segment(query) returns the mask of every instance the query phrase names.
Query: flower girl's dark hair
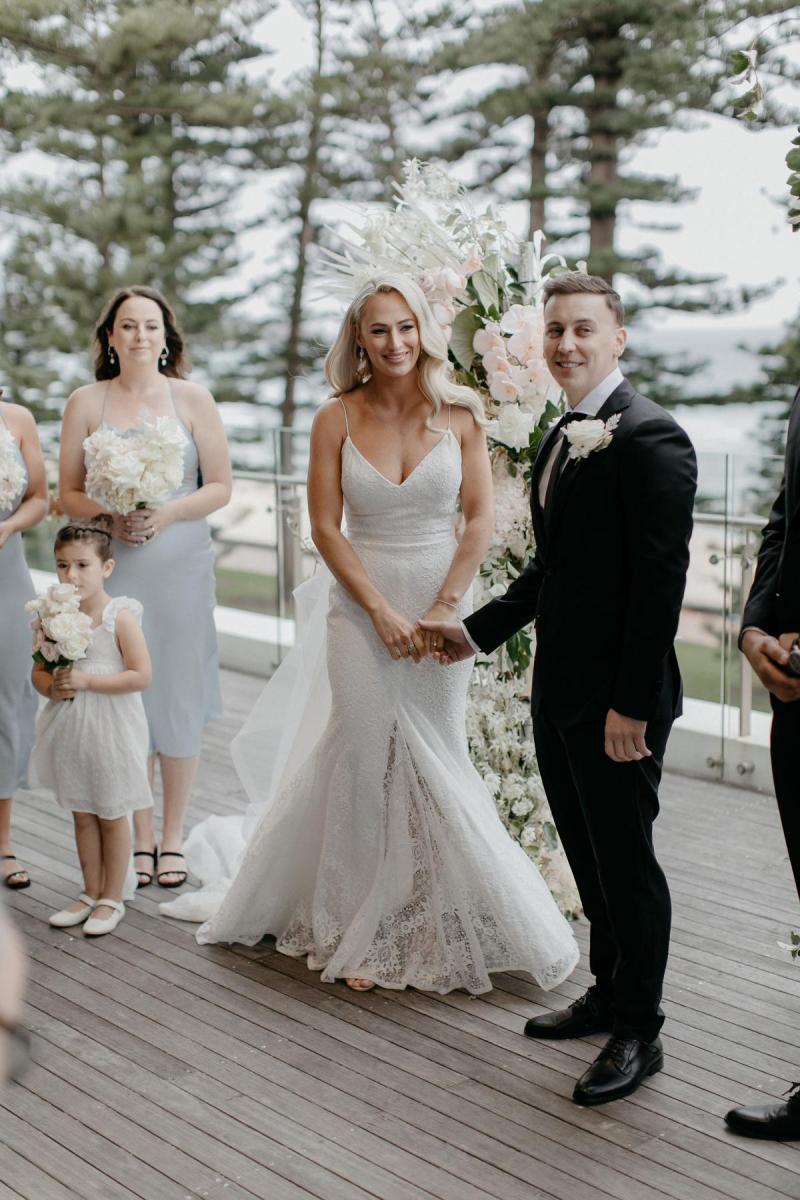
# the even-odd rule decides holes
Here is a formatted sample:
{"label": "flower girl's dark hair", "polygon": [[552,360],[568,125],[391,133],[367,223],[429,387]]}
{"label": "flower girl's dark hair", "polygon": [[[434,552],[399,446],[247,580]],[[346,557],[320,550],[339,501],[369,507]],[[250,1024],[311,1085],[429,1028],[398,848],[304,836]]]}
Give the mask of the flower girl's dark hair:
{"label": "flower girl's dark hair", "polygon": [[99,514],[94,517],[85,520],[71,521],[60,528],[57,532],[54,545],[54,550],[56,554],[63,545],[76,542],[90,542],[94,546],[101,561],[106,563],[112,556],[112,536],[113,518],[108,514]]}

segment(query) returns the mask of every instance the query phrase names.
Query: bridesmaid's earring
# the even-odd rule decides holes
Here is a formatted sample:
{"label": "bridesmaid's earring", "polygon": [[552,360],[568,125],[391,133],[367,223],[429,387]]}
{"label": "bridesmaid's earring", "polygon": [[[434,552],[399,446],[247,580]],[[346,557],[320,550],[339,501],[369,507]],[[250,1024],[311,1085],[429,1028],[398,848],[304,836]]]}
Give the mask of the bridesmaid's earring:
{"label": "bridesmaid's earring", "polygon": [[159,361],[162,367],[167,365],[169,357],[166,345],[159,356]]}
{"label": "bridesmaid's earring", "polygon": [[370,373],[366,353],[364,347],[359,345],[357,353],[357,360],[356,373],[359,379],[362,383],[367,379]]}

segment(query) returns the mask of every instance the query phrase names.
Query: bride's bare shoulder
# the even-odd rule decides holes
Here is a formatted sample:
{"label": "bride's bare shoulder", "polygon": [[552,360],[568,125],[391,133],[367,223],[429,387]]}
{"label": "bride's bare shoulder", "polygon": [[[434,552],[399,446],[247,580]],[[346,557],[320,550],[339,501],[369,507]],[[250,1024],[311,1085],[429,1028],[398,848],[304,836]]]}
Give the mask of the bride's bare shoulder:
{"label": "bride's bare shoulder", "polygon": [[330,397],[323,401],[317,410],[313,423],[314,432],[326,436],[333,436],[339,433],[343,438],[347,431],[345,415],[349,396],[345,395]]}

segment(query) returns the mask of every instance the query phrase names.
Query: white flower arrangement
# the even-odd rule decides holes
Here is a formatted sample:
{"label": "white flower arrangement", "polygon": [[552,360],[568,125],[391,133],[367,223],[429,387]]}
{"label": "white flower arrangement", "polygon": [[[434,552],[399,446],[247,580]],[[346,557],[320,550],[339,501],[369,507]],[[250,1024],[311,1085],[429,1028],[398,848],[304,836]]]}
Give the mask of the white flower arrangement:
{"label": "white flower arrangement", "polygon": [[[516,254],[506,224],[491,207],[477,214],[464,190],[439,167],[414,160],[406,164],[395,207],[347,224],[341,253],[327,252],[328,288],[351,295],[379,273],[409,274],[421,287],[447,337],[450,356],[460,380],[481,394],[487,415],[495,493],[495,528],[487,559],[482,566],[478,588],[488,596],[503,594],[511,580],[520,574],[532,552],[529,488],[532,467],[543,432],[563,409],[562,397],[543,360],[542,294],[548,273],[568,269],[563,257],[543,254],[540,232]],[[531,637],[520,632],[473,672],[467,715],[470,752],[508,830],[538,866],[564,912],[579,911],[578,895],[558,839],[538,772],[529,722],[527,674],[531,659]]]}
{"label": "white flower arrangement", "polygon": [[107,427],[101,427],[83,441],[87,467],[85,487],[87,495],[107,511],[124,515],[137,508],[156,506],[165,502],[181,483],[183,476],[183,452],[186,436],[177,420],[170,416],[161,416],[152,421],[142,418],[134,429],[124,435]]}
{"label": "white flower arrangement", "polygon": [[616,413],[605,422],[599,419],[590,419],[571,422],[562,429],[561,436],[565,436],[570,445],[566,456],[571,460],[585,459],[592,453],[605,449],[610,445],[614,432],[621,418],[621,414]]}
{"label": "white flower arrangement", "polygon": [[80,603],[76,587],[70,584],[54,584],[49,587],[45,593],[26,603],[25,610],[36,615],[30,625],[34,631],[33,659],[49,671],[68,666],[85,657],[91,639],[92,623],[90,616],[80,611]]}
{"label": "white flower arrangement", "polygon": [[12,507],[19,497],[25,480],[25,473],[16,453],[17,444],[9,428],[3,427],[0,431],[0,511],[7,511]]}
{"label": "white flower arrangement", "polygon": [[470,703],[467,709],[467,734],[472,760],[493,798],[499,814],[509,832],[538,866],[562,911],[570,916],[581,911],[576,888],[553,824],[543,787],[537,771],[534,746],[530,730],[530,711],[528,701],[520,695],[519,680],[513,676],[500,675],[492,664],[477,666],[474,672]]}

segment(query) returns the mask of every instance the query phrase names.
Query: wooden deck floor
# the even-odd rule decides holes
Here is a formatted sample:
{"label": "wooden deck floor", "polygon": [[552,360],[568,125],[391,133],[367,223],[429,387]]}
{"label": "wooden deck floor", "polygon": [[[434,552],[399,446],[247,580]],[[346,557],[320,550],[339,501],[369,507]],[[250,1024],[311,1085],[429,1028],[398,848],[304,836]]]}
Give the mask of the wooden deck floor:
{"label": "wooden deck floor", "polygon": [[[17,805],[16,847],[36,878],[33,887],[10,898],[31,950],[28,1023],[34,1034],[32,1063],[23,1080],[0,1097],[0,1196],[45,1200],[186,1200],[193,1198],[444,1200],[603,1200],[718,1200],[763,1200],[800,1196],[800,1144],[749,1143],[726,1134],[721,1118],[731,1103],[778,1096],[800,1075],[800,970],[776,946],[798,922],[797,903],[771,799],[672,776],[665,781],[658,842],[675,901],[674,940],[666,990],[665,1069],[631,1099],[596,1110],[579,1110],[569,1099],[573,1082],[603,1039],[537,1045],[520,1035],[525,1016],[576,998],[588,980],[584,965],[551,997],[519,978],[503,975],[488,997],[377,992],[362,996],[321,982],[303,966],[262,945],[252,950],[197,946],[189,928],[158,916],[159,889],[142,892],[115,935],[91,942],[48,927],[45,916],[77,893],[78,872],[68,821],[47,799],[32,794]],[[193,817],[240,807],[242,801],[226,746],[261,685],[254,678],[226,675],[228,717],[209,733]],[[586,927],[576,930],[585,949]]]}

